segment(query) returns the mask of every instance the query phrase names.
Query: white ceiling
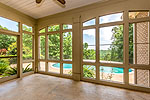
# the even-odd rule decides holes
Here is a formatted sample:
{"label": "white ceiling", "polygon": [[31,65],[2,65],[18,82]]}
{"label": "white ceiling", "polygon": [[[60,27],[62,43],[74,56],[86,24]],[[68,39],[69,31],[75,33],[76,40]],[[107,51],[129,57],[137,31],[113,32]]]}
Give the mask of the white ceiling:
{"label": "white ceiling", "polygon": [[56,3],[55,0],[45,0],[41,6],[39,8],[35,2],[35,0],[0,0],[0,2],[13,8],[18,10],[19,11],[24,13],[32,17],[37,19],[38,18],[44,17],[50,15],[66,11],[71,9],[76,8],[87,5],[98,2],[99,1],[104,1],[102,0],[66,0],[66,6],[67,7],[63,8]]}

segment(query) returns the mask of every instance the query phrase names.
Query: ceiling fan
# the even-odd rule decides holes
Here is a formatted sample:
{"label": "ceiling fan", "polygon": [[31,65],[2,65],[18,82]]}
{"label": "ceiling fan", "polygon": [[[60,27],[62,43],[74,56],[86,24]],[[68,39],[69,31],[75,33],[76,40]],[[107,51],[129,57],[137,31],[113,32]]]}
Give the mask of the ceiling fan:
{"label": "ceiling fan", "polygon": [[[66,3],[66,1],[64,0],[54,0],[63,5],[67,4]],[[41,4],[44,0],[36,0],[37,5],[38,4]]]}

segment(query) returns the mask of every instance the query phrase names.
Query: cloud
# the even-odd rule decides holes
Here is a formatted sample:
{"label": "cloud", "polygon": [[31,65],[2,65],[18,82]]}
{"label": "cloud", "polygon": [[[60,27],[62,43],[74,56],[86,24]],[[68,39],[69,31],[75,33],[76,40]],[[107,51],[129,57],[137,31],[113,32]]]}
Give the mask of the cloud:
{"label": "cloud", "polygon": [[[99,37],[100,35],[100,44],[105,44],[105,46],[101,46],[101,48],[99,49],[104,50],[109,50],[107,49],[111,46],[107,44],[112,44],[113,40],[111,40],[113,34],[112,31],[113,28],[117,26],[108,26],[110,27],[105,27],[98,29],[100,30],[99,33],[100,31]],[[90,45],[94,45],[95,44],[95,37],[96,39],[95,32],[97,30],[93,29],[87,29],[89,30],[84,30],[83,33],[84,34],[83,36],[83,40],[84,44],[85,42],[89,44]],[[95,47],[94,46],[92,47],[88,47],[88,49],[95,49]]]}
{"label": "cloud", "polygon": [[7,28],[8,30],[12,30],[13,31],[18,32],[18,25],[17,27],[18,23],[16,22],[2,17],[0,17],[0,25]]}
{"label": "cloud", "polygon": [[100,24],[111,22],[120,21],[122,20],[123,13],[116,13],[118,14],[113,14],[100,17]]}
{"label": "cloud", "polygon": [[111,37],[112,39],[113,32],[112,34],[112,29],[116,26],[109,26],[111,27],[106,27],[100,28],[100,44],[111,44],[112,42]]}
{"label": "cloud", "polygon": [[83,34],[86,34],[90,36],[94,36],[95,37],[96,30],[94,29],[86,29],[88,30],[83,30]]}
{"label": "cloud", "polygon": [[[113,40],[111,40],[113,34],[112,31],[113,28],[117,26],[110,26],[108,27],[103,27],[99,29],[100,35],[99,33],[100,37],[100,44],[105,44],[103,47],[102,45],[100,49],[103,50],[109,50],[107,49],[111,46],[108,44],[112,44]],[[95,42],[96,35],[95,37],[96,30],[94,29],[86,29],[88,30],[83,30],[84,37],[83,38],[85,44],[85,42],[89,44],[94,44]],[[118,14],[113,14],[100,17],[100,22],[103,23],[107,23],[112,22],[119,21],[123,20],[121,18],[123,14],[124,13],[116,13]],[[93,47],[88,47],[88,49],[95,49],[94,45]],[[89,20],[89,22],[87,21],[88,22],[84,24],[87,25],[91,23]]]}
{"label": "cloud", "polygon": [[94,19],[92,19],[83,23],[83,26],[88,26],[95,25],[96,20]]}

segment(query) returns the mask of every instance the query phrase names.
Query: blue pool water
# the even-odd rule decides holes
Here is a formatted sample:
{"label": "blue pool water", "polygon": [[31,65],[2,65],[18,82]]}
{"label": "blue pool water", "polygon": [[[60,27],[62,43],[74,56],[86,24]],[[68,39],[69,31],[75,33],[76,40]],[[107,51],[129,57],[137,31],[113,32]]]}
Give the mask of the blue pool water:
{"label": "blue pool water", "polygon": [[[66,69],[72,69],[72,64],[63,64],[63,68]],[[60,68],[60,63],[58,63],[56,64],[51,65],[56,68]]]}
{"label": "blue pool water", "polygon": [[[124,73],[124,69],[123,68],[111,67],[107,67],[101,66],[100,68],[100,72],[111,73],[116,73],[121,74],[119,73]],[[63,64],[63,68],[66,69],[72,69],[72,64]],[[56,64],[51,65],[56,68],[60,68],[60,63],[56,63]],[[129,69],[129,72],[132,72],[132,69]]]}
{"label": "blue pool water", "polygon": [[[100,68],[100,72],[111,73],[119,73],[117,74],[121,73],[124,73],[124,69],[123,68],[113,67],[105,67],[101,66]],[[132,69],[129,69],[129,72],[132,72]]]}

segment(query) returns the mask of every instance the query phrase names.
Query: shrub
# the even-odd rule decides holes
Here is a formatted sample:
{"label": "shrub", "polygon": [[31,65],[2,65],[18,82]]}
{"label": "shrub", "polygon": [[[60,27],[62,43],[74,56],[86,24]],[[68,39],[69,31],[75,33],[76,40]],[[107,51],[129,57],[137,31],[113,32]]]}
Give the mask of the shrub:
{"label": "shrub", "polygon": [[[1,75],[3,76],[1,77],[11,76],[12,75],[16,75],[17,73],[17,67],[11,68],[13,67],[8,66],[3,72]],[[23,73],[33,71],[31,70],[33,69],[28,67],[32,64],[26,65],[28,66],[24,69],[23,67]]]}
{"label": "shrub", "polygon": [[28,67],[32,64],[28,64],[26,68],[24,69],[23,67],[23,73],[33,71],[31,70],[33,69]]}
{"label": "shrub", "polygon": [[71,75],[72,75],[72,71],[69,71],[68,74]]}
{"label": "shrub", "polygon": [[0,59],[0,75],[2,75],[10,66],[9,65],[9,61],[8,60],[10,59]]}
{"label": "shrub", "polygon": [[7,70],[9,65],[5,63],[0,63],[0,75],[1,75]]}
{"label": "shrub", "polygon": [[6,55],[7,51],[6,49],[0,49],[0,55]]}
{"label": "shrub", "polygon": [[31,59],[32,59],[32,54],[25,55],[24,53],[23,58],[24,60]]}
{"label": "shrub", "polygon": [[12,68],[11,66],[9,69],[7,69],[3,75],[4,77],[7,76],[13,75],[17,74],[17,67]]}
{"label": "shrub", "polygon": [[83,76],[87,78],[95,78],[95,71],[94,67],[90,66],[84,65],[83,70]]}

